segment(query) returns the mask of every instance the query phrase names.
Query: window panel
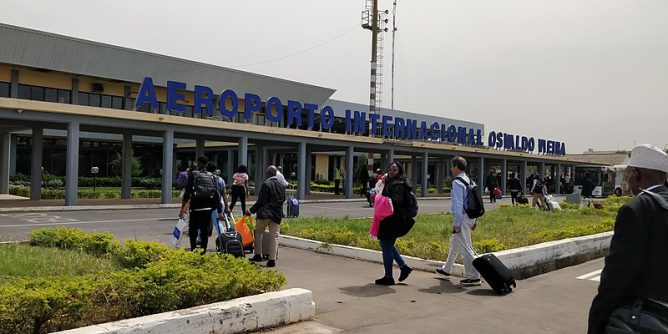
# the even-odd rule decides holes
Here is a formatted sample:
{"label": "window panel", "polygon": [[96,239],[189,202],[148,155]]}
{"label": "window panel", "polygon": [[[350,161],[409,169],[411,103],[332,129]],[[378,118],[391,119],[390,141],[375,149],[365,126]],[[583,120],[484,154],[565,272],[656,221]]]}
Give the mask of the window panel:
{"label": "window panel", "polygon": [[101,107],[106,108],[111,108],[112,104],[112,97],[108,95],[102,95],[101,98]]}
{"label": "window panel", "polygon": [[113,96],[112,99],[112,108],[115,109],[124,109],[123,106],[123,98],[121,97]]}
{"label": "window panel", "polygon": [[44,101],[44,88],[41,87],[31,86],[31,94],[30,98],[31,100]]}
{"label": "window panel", "polygon": [[31,86],[25,85],[19,85],[19,99],[30,99],[31,92],[30,87]]}
{"label": "window panel", "polygon": [[9,97],[10,89],[10,83],[0,82],[0,97]]}
{"label": "window panel", "polygon": [[50,88],[46,88],[44,91],[44,101],[49,102],[58,102],[58,92],[56,89]]}
{"label": "window panel", "polygon": [[67,90],[58,90],[58,102],[60,103],[64,103],[68,104],[71,103],[71,92]]}
{"label": "window panel", "polygon": [[90,93],[80,92],[78,94],[78,104],[80,105],[87,106],[89,105]]}
{"label": "window panel", "polygon": [[100,107],[101,103],[101,98],[100,94],[93,94],[91,93],[90,95],[89,106]]}

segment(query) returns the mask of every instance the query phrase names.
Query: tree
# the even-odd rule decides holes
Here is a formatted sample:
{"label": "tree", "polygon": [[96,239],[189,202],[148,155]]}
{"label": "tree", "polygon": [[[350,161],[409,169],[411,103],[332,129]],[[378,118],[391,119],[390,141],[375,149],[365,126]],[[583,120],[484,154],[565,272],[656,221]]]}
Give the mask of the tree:
{"label": "tree", "polygon": [[[116,152],[117,157],[110,163],[111,171],[112,175],[117,176],[122,176],[122,156],[120,152]],[[132,167],[131,168],[131,177],[139,177],[143,174],[143,169],[141,165],[142,164],[139,158],[133,156],[131,163]]]}

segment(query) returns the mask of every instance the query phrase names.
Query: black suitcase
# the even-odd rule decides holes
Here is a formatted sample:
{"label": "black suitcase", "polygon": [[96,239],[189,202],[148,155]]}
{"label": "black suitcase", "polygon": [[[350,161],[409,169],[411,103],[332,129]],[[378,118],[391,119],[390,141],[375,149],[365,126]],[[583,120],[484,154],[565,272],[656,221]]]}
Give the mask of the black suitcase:
{"label": "black suitcase", "polygon": [[478,271],[487,283],[489,284],[496,294],[503,295],[512,292],[513,287],[516,287],[516,283],[512,275],[512,273],[495,255],[490,253],[478,257],[473,260],[473,265]]}
{"label": "black suitcase", "polygon": [[509,268],[506,267],[495,255],[490,253],[479,256],[469,247],[464,243],[460,233],[457,238],[466,250],[470,252],[474,259],[472,264],[482,277],[490,286],[497,295],[504,295],[511,292],[514,287],[516,287],[516,283]]}
{"label": "black suitcase", "polygon": [[520,194],[517,199],[517,201],[519,204],[523,204],[527,205],[529,202],[529,200],[522,194]]}
{"label": "black suitcase", "polygon": [[217,251],[226,254],[230,254],[236,257],[245,257],[241,236],[239,232],[233,231],[230,230],[230,224],[227,215],[225,215],[225,231],[221,228],[217,221],[214,222],[216,229],[219,234],[215,241]]}

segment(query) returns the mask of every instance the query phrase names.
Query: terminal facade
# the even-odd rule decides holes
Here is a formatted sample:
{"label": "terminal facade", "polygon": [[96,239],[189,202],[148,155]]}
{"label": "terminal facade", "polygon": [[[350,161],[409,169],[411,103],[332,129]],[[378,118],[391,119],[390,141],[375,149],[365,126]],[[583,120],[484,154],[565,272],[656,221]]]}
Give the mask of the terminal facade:
{"label": "terminal facade", "polygon": [[256,185],[264,179],[264,170],[269,164],[282,165],[286,177],[296,180],[297,198],[304,199],[310,192],[310,182],[318,179],[333,180],[337,169],[344,174],[343,192],[347,198],[353,197],[354,166],[359,157],[371,158],[375,167],[386,168],[390,161],[399,161],[405,166],[408,178],[421,189],[420,196],[427,196],[429,185],[441,192],[449,170],[448,160],[457,155],[465,156],[471,166],[470,173],[474,180],[483,180],[489,166],[501,171],[503,191],[507,172],[516,172],[522,183],[531,172],[556,178],[565,173],[572,174],[575,164],[592,164],[566,155],[566,146],[562,141],[496,131],[485,132],[484,124],[397,110],[380,109],[377,113],[369,113],[369,106],[330,99],[336,90],[201,63],[8,25],[0,24],[0,131],[1,152],[0,193],[9,193],[9,174],[21,173],[31,176],[31,200],[41,199],[42,170],[65,177],[66,206],[76,205],[77,177],[89,175],[91,167],[98,167],[100,176],[109,175],[111,161],[121,159],[122,198],[130,198],[132,157],[140,157],[147,176],[162,177],[162,203],[170,203],[172,186],[177,171],[190,165],[197,156],[205,154],[217,163],[225,177],[231,178],[235,166],[246,164]]}

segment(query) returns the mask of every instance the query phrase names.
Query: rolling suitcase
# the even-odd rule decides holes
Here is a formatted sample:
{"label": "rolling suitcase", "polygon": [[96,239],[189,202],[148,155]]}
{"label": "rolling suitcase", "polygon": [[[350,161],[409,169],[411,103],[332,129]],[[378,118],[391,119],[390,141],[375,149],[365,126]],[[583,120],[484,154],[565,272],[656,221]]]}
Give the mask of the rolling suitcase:
{"label": "rolling suitcase", "polygon": [[299,200],[294,197],[290,196],[287,201],[287,217],[290,218],[295,218],[299,216]]}
{"label": "rolling suitcase", "polygon": [[218,235],[215,242],[216,246],[216,251],[225,254],[230,254],[236,257],[243,257],[245,256],[241,239],[241,235],[237,232],[230,228],[229,220],[227,215],[225,215],[225,226],[220,222],[216,219],[214,222],[214,227]]}
{"label": "rolling suitcase", "polygon": [[517,202],[520,204],[528,205],[529,202],[527,198],[522,194],[520,194],[517,198]]}
{"label": "rolling suitcase", "polygon": [[473,264],[474,268],[480,273],[482,277],[490,286],[497,295],[504,295],[510,293],[515,286],[516,288],[516,283],[509,268],[506,267],[495,255],[491,253],[478,256],[473,249],[469,248],[464,242],[460,234],[458,234],[458,240],[470,254],[474,257]]}

